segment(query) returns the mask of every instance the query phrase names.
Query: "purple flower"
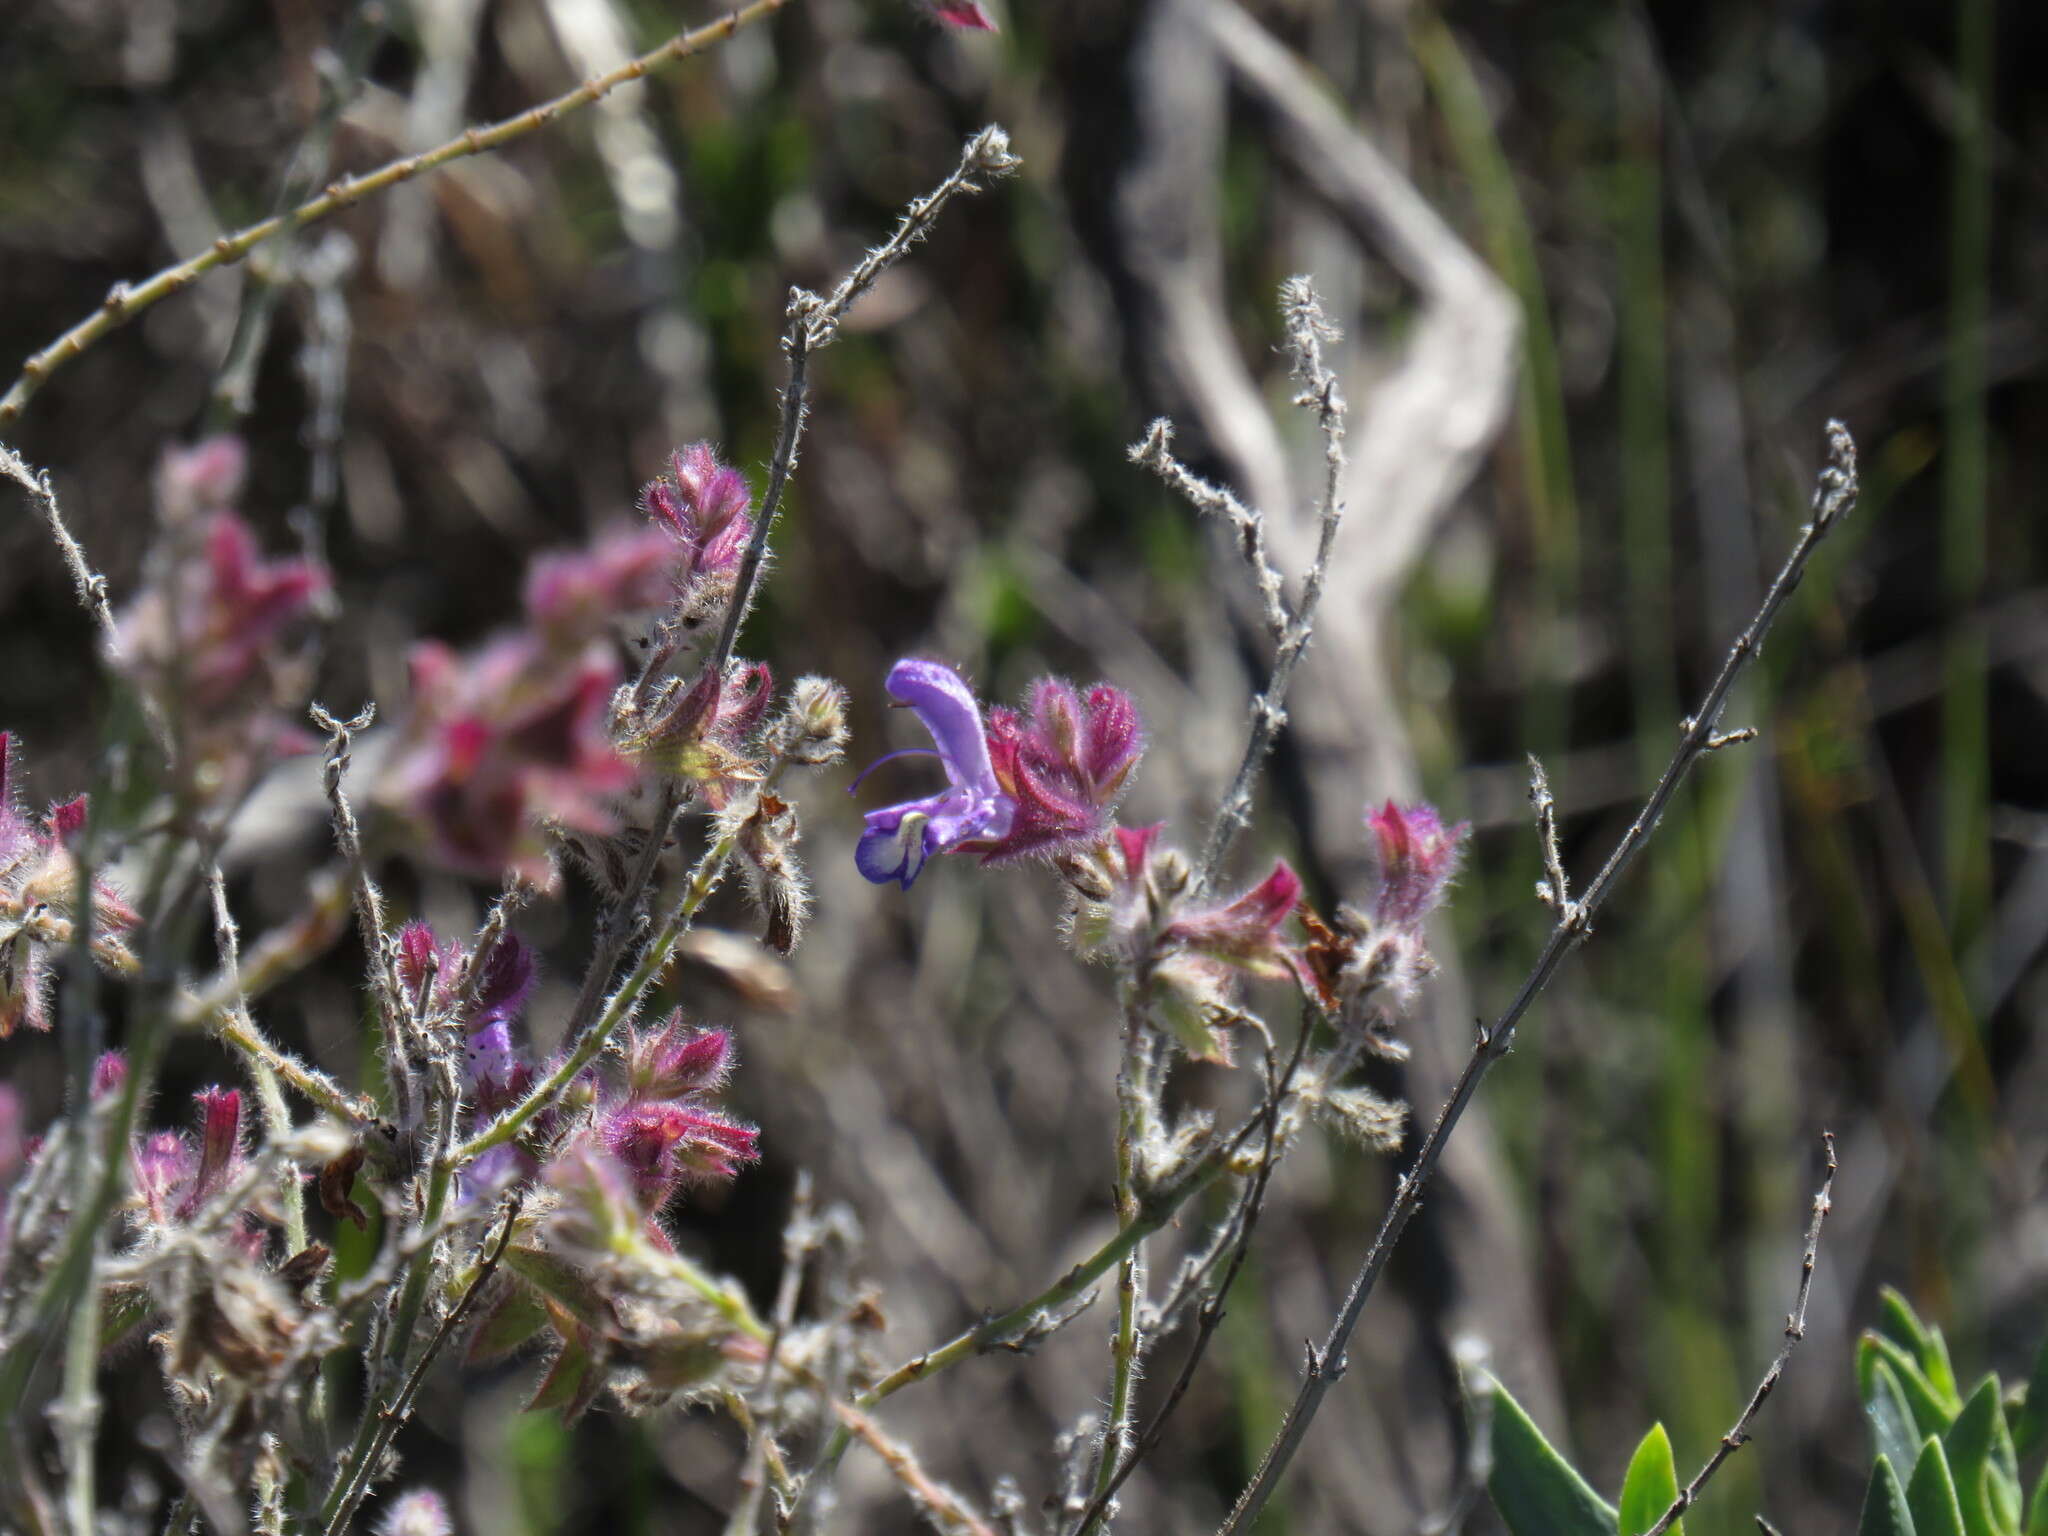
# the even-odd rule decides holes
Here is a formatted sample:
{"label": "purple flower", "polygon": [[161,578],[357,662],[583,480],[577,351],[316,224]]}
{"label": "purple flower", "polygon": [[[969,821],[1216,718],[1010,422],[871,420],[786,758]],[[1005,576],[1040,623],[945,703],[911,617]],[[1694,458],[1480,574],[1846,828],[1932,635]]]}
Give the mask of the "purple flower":
{"label": "purple flower", "polygon": [[893,666],[884,684],[892,697],[911,708],[931,734],[949,786],[933,795],[868,812],[856,855],[857,867],[868,880],[879,884],[894,880],[907,890],[931,856],[977,840],[1004,838],[1010,831],[1017,804],[997,782],[979,707],[970,689],[954,670],[935,662],[905,658]]}

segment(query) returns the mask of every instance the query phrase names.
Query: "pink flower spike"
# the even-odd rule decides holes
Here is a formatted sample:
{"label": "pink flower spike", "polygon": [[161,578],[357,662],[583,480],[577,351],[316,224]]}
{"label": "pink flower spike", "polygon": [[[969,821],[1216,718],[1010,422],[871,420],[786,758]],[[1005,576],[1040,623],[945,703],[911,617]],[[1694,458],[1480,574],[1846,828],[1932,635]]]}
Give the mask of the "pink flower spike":
{"label": "pink flower spike", "polygon": [[157,1132],[132,1147],[130,1157],[134,1185],[150,1220],[160,1226],[171,1220],[171,1198],[192,1178],[195,1159],[189,1138],[178,1132]]}
{"label": "pink flower spike", "polygon": [[72,839],[82,832],[85,826],[88,806],[88,796],[81,794],[69,800],[52,805],[47,815],[46,824],[50,836],[60,846],[68,847]]}
{"label": "pink flower spike", "polygon": [[687,575],[728,574],[738,563],[752,533],[751,491],[743,475],[720,462],[710,444],[700,441],[672,454],[669,474],[649,484],[642,492],[642,508],[680,542],[686,554]]}
{"label": "pink flower spike", "polygon": [[976,845],[986,864],[1057,853],[1097,843],[1109,829],[1114,808],[1144,748],[1142,723],[1130,695],[1108,684],[1096,684],[1082,701],[1065,681],[1047,678],[1032,686],[1028,721],[1009,709],[989,712],[988,747],[998,784],[1016,802],[1017,812],[1007,833]]}
{"label": "pink flower spike", "polygon": [[240,496],[247,470],[247,452],[241,438],[226,433],[207,437],[189,448],[171,447],[164,451],[157,470],[157,489],[167,521],[177,522],[201,512],[223,510],[234,505]]}
{"label": "pink flower spike", "polygon": [[202,1127],[198,1163],[191,1192],[180,1214],[187,1217],[221,1187],[240,1158],[241,1098],[239,1090],[216,1087],[200,1090],[194,1097],[200,1111]]}
{"label": "pink flower spike", "polygon": [[647,1100],[673,1099],[688,1094],[715,1091],[729,1076],[735,1057],[731,1033],[720,1029],[697,1029],[685,1023],[678,1010],[661,1030],[644,1035],[634,1033],[627,1047],[626,1088],[632,1098]]}
{"label": "pink flower spike", "polygon": [[1377,839],[1379,885],[1371,908],[1375,922],[1384,927],[1413,927],[1441,902],[1446,888],[1457,872],[1469,827],[1462,823],[1446,828],[1435,808],[1421,802],[1403,809],[1390,799],[1381,808],[1367,812],[1367,823]]}
{"label": "pink flower spike", "polygon": [[93,1102],[98,1102],[121,1090],[127,1078],[127,1064],[124,1053],[118,1050],[110,1050],[103,1053],[95,1063],[90,1080],[90,1097]]}

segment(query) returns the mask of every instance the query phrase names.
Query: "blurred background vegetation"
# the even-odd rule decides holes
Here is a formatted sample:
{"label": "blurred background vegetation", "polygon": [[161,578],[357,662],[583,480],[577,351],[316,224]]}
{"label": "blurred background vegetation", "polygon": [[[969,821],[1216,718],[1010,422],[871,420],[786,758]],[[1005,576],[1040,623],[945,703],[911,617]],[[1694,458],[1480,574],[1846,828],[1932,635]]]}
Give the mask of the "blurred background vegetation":
{"label": "blurred background vegetation", "polygon": [[[2048,1051],[2034,1026],[2048,997],[2048,606],[2043,600],[2044,294],[2048,294],[2048,10],[2018,1],[1260,0],[1255,15],[1507,285],[1522,318],[1508,417],[1392,566],[1391,606],[1342,584],[1268,794],[1254,853],[1298,858],[1320,904],[1353,888],[1365,803],[1423,792],[1476,831],[1401,1091],[1431,1115],[1475,1015],[1504,1003],[1544,936],[1524,755],[1547,762],[1580,878],[1616,838],[1801,519],[1827,416],[1845,418],[1863,447],[1864,504],[1809,577],[1731,718],[1763,739],[1711,761],[1488,1089],[1451,1184],[1426,1210],[1266,1530],[1409,1533],[1452,1501],[1461,1447],[1453,1346],[1476,1336],[1517,1395],[1609,1494],[1648,1420],[1669,1424],[1683,1475],[1713,1447],[1777,1345],[1825,1127],[1844,1155],[1807,1338],[1748,1451],[1689,1520],[1698,1533],[1845,1528],[1868,1465],[1849,1353],[1887,1281],[1946,1329],[1960,1374],[2022,1376],[2048,1316]],[[882,671],[908,650],[962,663],[999,698],[1047,668],[1132,688],[1154,727],[1132,812],[1195,839],[1240,745],[1253,656],[1238,567],[1123,451],[1164,410],[1203,469],[1236,479],[1243,455],[1206,429],[1158,264],[1192,270],[1254,396],[1286,411],[1272,294],[1290,271],[1314,270],[1344,327],[1356,424],[1419,321],[1414,291],[1282,151],[1280,118],[1191,39],[1190,0],[1011,0],[995,36],[945,32],[895,0],[797,0],[777,19],[547,132],[397,191],[164,304],[60,373],[8,439],[45,467],[118,597],[135,583],[162,445],[238,419],[255,456],[250,510],[275,548],[303,532],[324,542],[344,602],[317,691],[335,709],[403,701],[410,640],[473,641],[513,617],[526,558],[622,519],[671,446],[705,437],[757,472],[771,448],[785,290],[828,283],[992,119],[1012,131],[1023,177],[958,208],[819,363],[814,423],[747,652],[855,691],[858,760],[909,740],[878,705]],[[684,1002],[742,1027],[738,1103],[763,1125],[767,1162],[680,1225],[766,1303],[795,1171],[858,1214],[892,1361],[1040,1285],[1108,1220],[1114,1019],[1104,983],[1057,952],[1048,880],[942,862],[905,898],[852,875],[856,812],[830,780],[803,806],[820,907],[786,1014],[680,981]],[[296,151],[357,172],[544,97],[709,13],[628,0],[10,0],[0,21],[0,358],[9,370],[107,294],[273,208]],[[530,1372],[444,1373],[402,1446],[477,1532],[712,1531],[731,1499],[740,1437],[722,1421],[520,1417]],[[1315,1146],[1291,1163],[1221,1340],[1173,1431],[1126,1496],[1130,1532],[1207,1529],[1251,1468],[1385,1201],[1391,1169]],[[891,1402],[886,1418],[977,1500],[1006,1472],[1035,1500],[1052,1479],[1051,1437],[1100,1401],[1106,1310],[1024,1360],[986,1359]],[[29,745],[39,801],[87,780],[114,704],[46,536],[15,497],[0,521],[0,719]],[[281,793],[235,874],[246,928],[287,916],[325,841],[317,797]],[[269,1005],[273,1028],[344,1072],[361,1054],[348,947]],[[590,898],[575,882],[528,921],[565,997],[586,952]],[[486,894],[394,861],[387,874],[412,908],[461,927]],[[845,1529],[906,1529],[910,1514],[857,1457],[846,1473]],[[60,1069],[49,1041],[11,1042],[5,1072],[54,1114]],[[217,387],[239,325],[270,315],[241,409]],[[1344,538],[1368,560],[1390,533],[1358,486]],[[1349,675],[1378,678],[1367,721],[1318,702]],[[173,1065],[196,1083],[227,1069],[196,1041]],[[1298,489],[1316,446],[1284,424]],[[140,1371],[130,1428],[164,1411]],[[1191,1099],[1230,1091],[1197,1069]]]}

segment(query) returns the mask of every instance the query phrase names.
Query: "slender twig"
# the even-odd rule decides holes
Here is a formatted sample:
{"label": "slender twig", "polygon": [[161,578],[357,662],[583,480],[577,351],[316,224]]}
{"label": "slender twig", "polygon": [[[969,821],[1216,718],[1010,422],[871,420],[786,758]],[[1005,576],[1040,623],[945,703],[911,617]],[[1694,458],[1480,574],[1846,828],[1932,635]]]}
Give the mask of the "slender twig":
{"label": "slender twig", "polygon": [[[729,831],[705,851],[685,881],[664,922],[646,944],[635,967],[613,993],[601,1013],[554,1070],[534,1086],[527,1096],[493,1123],[450,1151],[447,1161],[458,1168],[489,1149],[513,1140],[537,1114],[546,1108],[602,1050],[621,1025],[633,1015],[643,994],[665,969],[677,943],[720,882],[737,844],[737,831]],[[758,789],[762,794],[772,790],[787,762],[778,758],[769,764]]]}
{"label": "slender twig", "polygon": [[[951,1339],[902,1363],[854,1399],[855,1408],[868,1410],[895,1393],[976,1356],[1013,1346],[1016,1341],[1043,1334],[1049,1319],[1064,1323],[1068,1310],[1135,1247],[1174,1219],[1183,1206],[1227,1170],[1235,1169],[1240,1152],[1263,1123],[1263,1107],[1247,1117],[1230,1136],[1210,1145],[1170,1182],[1149,1190],[1140,1198],[1137,1219],[1125,1226],[1036,1295],[959,1333]],[[827,1442],[805,1476],[801,1498],[807,1500],[839,1464],[851,1440],[843,1425]]]}
{"label": "slender twig", "polygon": [[80,601],[110,645],[118,634],[105,577],[94,570],[84,551],[64,521],[47,472],[35,472],[11,449],[0,443],[0,472],[20,485],[37,504],[64,561]]}
{"label": "slender twig", "polygon": [[273,273],[266,274],[253,262],[224,359],[211,390],[211,429],[226,430],[253,411],[256,375],[291,260],[290,239],[308,220],[296,214],[328,171],[336,128],[356,86],[365,75],[372,55],[387,33],[388,17],[382,4],[367,0],[356,7],[339,50],[318,49],[315,56],[320,88],[315,114],[302,135],[272,204],[273,216],[286,221],[278,234],[285,247],[275,255]]}
{"label": "slender twig", "polygon": [[747,1427],[748,1445],[740,1482],[741,1494],[726,1522],[725,1536],[752,1536],[757,1529],[767,1480],[766,1473],[780,1406],[772,1391],[782,1340],[793,1329],[806,1264],[817,1243],[817,1228],[812,1219],[812,1181],[808,1170],[799,1170],[784,1236],[784,1263],[772,1316],[771,1330],[760,1379],[754,1390],[759,1406]]}
{"label": "slender twig", "polygon": [[760,511],[736,578],[734,594],[703,670],[705,676],[722,677],[758,588],[768,544],[789,476],[796,466],[808,407],[808,365],[810,354],[831,344],[845,315],[876,279],[929,233],[939,214],[955,195],[983,190],[976,177],[996,179],[1012,174],[1022,162],[1010,153],[1007,133],[992,124],[971,137],[954,172],[931,192],[911,204],[891,237],[866,255],[825,299],[801,289],[792,289],[786,313],[788,325],[783,344],[788,360],[787,378],[781,394],[780,428]]}
{"label": "slender twig", "polygon": [[[1131,1444],[1134,1387],[1141,1350],[1138,1306],[1144,1275],[1142,1245],[1134,1245],[1119,1264],[1117,1317],[1111,1344],[1112,1369],[1105,1424],[1097,1456],[1094,1504],[1078,1529],[1086,1536],[1107,1504],[1118,1469]],[[1147,1025],[1132,982],[1132,995],[1127,999],[1123,1054],[1116,1085],[1119,1110],[1116,1150],[1115,1206],[1120,1226],[1129,1226],[1138,1217],[1137,1157],[1144,1116],[1141,1051]]]}
{"label": "slender twig", "polygon": [[15,420],[52,374],[112,331],[214,269],[240,261],[257,245],[331,216],[372,195],[455,160],[497,149],[550,123],[558,117],[606,98],[613,90],[675,60],[686,58],[779,11],[790,0],[755,0],[709,24],[675,36],[661,46],[536,107],[492,125],[471,128],[438,148],[396,160],[362,176],[345,176],[329,184],[320,195],[292,210],[216,240],[208,250],[134,285],[118,284],[98,309],[24,363],[19,377],[0,400],[0,427]]}
{"label": "slender twig", "polygon": [[[222,972],[236,1001],[230,1006],[238,1022],[248,1022],[248,1008],[241,994],[238,929],[228,904],[224,874],[216,860],[207,871],[217,950]],[[279,1078],[262,1051],[244,1052],[268,1138],[274,1145],[290,1135],[292,1128],[291,1114],[283,1098]],[[296,1167],[287,1167],[281,1174],[279,1189],[288,1253],[299,1253],[307,1244],[302,1180]]]}
{"label": "slender twig", "polygon": [[1258,584],[1265,621],[1276,648],[1266,683],[1253,700],[1251,730],[1235,776],[1222,798],[1197,870],[1196,894],[1213,886],[1232,843],[1250,822],[1253,795],[1263,764],[1286,721],[1285,702],[1296,667],[1310,645],[1331,557],[1345,510],[1339,493],[1344,464],[1345,404],[1336,375],[1323,358],[1322,345],[1337,336],[1308,277],[1296,275],[1281,285],[1280,302],[1293,373],[1303,386],[1294,403],[1315,411],[1325,447],[1325,478],[1317,509],[1319,531],[1316,551],[1296,603],[1289,607],[1265,548],[1263,515],[1228,491],[1196,478],[1171,452],[1171,424],[1155,420],[1146,438],[1128,450],[1130,461],[1150,469],[1198,509],[1230,520]]}
{"label": "slender twig", "polygon": [[[673,783],[663,783],[647,842],[614,903],[601,917],[596,950],[586,971],[562,1039],[572,1044],[578,1043],[596,1018],[622,958],[640,920],[644,899],[652,888],[658,863],[681,807],[681,796]],[[473,966],[473,973],[481,979],[481,959]]]}
{"label": "slender twig", "polygon": [[911,1497],[940,1530],[952,1536],[995,1536],[993,1529],[967,1506],[956,1493],[929,1478],[908,1449],[886,1435],[867,1415],[843,1403],[835,1409],[844,1425],[876,1453]]}
{"label": "slender twig", "polygon": [[1775,1387],[1795,1347],[1804,1338],[1806,1309],[1812,1284],[1823,1223],[1831,1207],[1832,1184],[1838,1168],[1833,1133],[1823,1132],[1827,1173],[1814,1197],[1803,1249],[1800,1278],[1792,1311],[1787,1316],[1781,1346],[1737,1420],[1704,1464],[1645,1536],[1662,1536],[1685,1514],[1726,1459],[1748,1442],[1751,1423]]}
{"label": "slender twig", "polygon": [[[97,968],[92,950],[97,840],[91,821],[75,841],[73,906],[76,930],[65,960],[65,1033],[71,1078],[74,1210],[88,1210],[101,1172],[100,1159],[115,1161],[121,1154],[113,1147],[94,1148],[98,1119],[91,1102],[91,1083],[103,1033],[97,998]],[[96,1499],[94,1450],[103,1401],[95,1389],[100,1342],[99,1275],[106,1251],[104,1232],[95,1230],[87,1250],[79,1301],[75,1301],[67,1332],[61,1400],[55,1414],[65,1473],[64,1516],[70,1536],[93,1536]]]}
{"label": "slender twig", "polygon": [[308,709],[312,721],[329,738],[322,772],[337,848],[349,866],[355,912],[373,986],[381,1028],[385,1069],[399,1123],[410,1130],[418,1116],[412,1067],[413,1043],[406,1035],[412,1018],[401,992],[390,951],[382,894],[369,868],[356,818],[344,786],[355,734],[368,728],[375,719],[375,704],[368,704],[354,717],[342,722],[316,702]]}
{"label": "slender twig", "polygon": [[1286,1067],[1276,1075],[1269,1064],[1267,1097],[1257,1116],[1261,1128],[1262,1146],[1256,1171],[1246,1183],[1230,1225],[1229,1255],[1222,1274],[1198,1311],[1196,1332],[1175,1379],[1145,1430],[1078,1520],[1074,1529],[1085,1532],[1107,1513],[1117,1493],[1147,1455],[1163,1441],[1166,1425],[1182,1402],[1225,1315],[1225,1304],[1245,1263],[1274,1168],[1280,1157],[1279,1129],[1281,1109],[1300,1066],[1317,1015],[1312,1005],[1304,1007],[1301,1027]]}
{"label": "slender twig", "polygon": [[386,1408],[365,1408],[377,1427],[367,1446],[351,1466],[338,1503],[334,1504],[324,1527],[326,1536],[340,1536],[368,1491],[377,1465],[396,1432],[409,1417],[413,1402],[437,1354],[466,1318],[475,1301],[496,1270],[513,1237],[524,1197],[515,1193],[511,1198],[496,1244],[480,1264],[474,1278],[427,1343],[394,1399]]}
{"label": "slender twig", "polygon": [[1819,474],[1808,522],[1751,620],[1730,649],[1694,716],[1684,722],[1678,749],[1639,812],[1581,898],[1563,907],[1533,968],[1492,1026],[1481,1030],[1472,1053],[1409,1172],[1402,1180],[1323,1345],[1310,1349],[1306,1376],[1255,1476],[1220,1529],[1223,1536],[1249,1531],[1299,1448],[1328,1390],[1345,1371],[1348,1340],[1392,1251],[1418,1207],[1445,1148],[1486,1073],[1509,1051],[1517,1026],[1569,954],[1591,931],[1594,917],[1646,843],[1680,784],[1709,749],[1731,690],[1756,655],[1768,630],[1801,578],[1817,546],[1853,508],[1858,490],[1854,442],[1840,421],[1828,423],[1829,461]]}

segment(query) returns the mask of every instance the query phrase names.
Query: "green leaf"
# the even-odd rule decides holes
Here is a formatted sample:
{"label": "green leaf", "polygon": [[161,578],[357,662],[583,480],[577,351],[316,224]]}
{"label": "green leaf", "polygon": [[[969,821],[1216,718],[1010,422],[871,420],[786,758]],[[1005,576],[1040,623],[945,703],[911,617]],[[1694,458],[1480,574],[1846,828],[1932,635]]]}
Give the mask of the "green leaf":
{"label": "green leaf", "polygon": [[[1673,1453],[1664,1425],[1657,1422],[1639,1444],[1627,1469],[1619,1501],[1619,1536],[1644,1536],[1677,1499],[1678,1491]],[[1682,1518],[1668,1528],[1673,1536],[1683,1536]]]}
{"label": "green leaf", "polygon": [[2025,1390],[2024,1401],[2012,1430],[2018,1459],[2029,1460],[2048,1440],[2048,1335],[2044,1335],[2042,1343],[2036,1354],[2031,1374]]}
{"label": "green leaf", "polygon": [[2044,1475],[2036,1487],[2030,1506],[2025,1536],[2048,1536],[2048,1475]]}
{"label": "green leaf", "polygon": [[1879,1360],[1891,1368],[1913,1417],[1915,1445],[1930,1435],[1938,1438],[1945,1435],[1961,1404],[1946,1401],[1928,1380],[1914,1356],[1893,1340],[1875,1332],[1866,1332],[1858,1343],[1857,1358],[1858,1385],[1867,1404],[1871,1394],[1870,1379]]}
{"label": "green leaf", "polygon": [[532,1287],[515,1281],[505,1286],[503,1293],[476,1327],[465,1355],[466,1362],[473,1365],[485,1364],[511,1354],[530,1341],[548,1326],[548,1314],[542,1301]]}
{"label": "green leaf", "polygon": [[1879,1315],[1876,1327],[1878,1332],[1901,1346],[1918,1358],[1931,1343],[1929,1332],[1919,1319],[1904,1295],[1895,1288],[1888,1285],[1881,1288],[1879,1295]]}
{"label": "green leaf", "polygon": [[1874,1453],[1886,1457],[1894,1467],[1901,1465],[1911,1466],[1916,1460],[1920,1438],[1915,1430],[1912,1417],[1896,1375],[1888,1364],[1872,1355],[1868,1373],[1863,1372],[1865,1360],[1859,1351],[1859,1375],[1864,1376],[1863,1393],[1866,1412],[1871,1421]]}
{"label": "green leaf", "polygon": [[528,1410],[559,1409],[564,1424],[572,1423],[590,1407],[603,1385],[603,1373],[597,1361],[579,1339],[568,1339],[527,1405]]}
{"label": "green leaf", "polygon": [[[1879,1318],[1876,1333],[1902,1350],[1915,1366],[1936,1398],[1951,1416],[1960,1409],[1961,1402],[1941,1329],[1922,1324],[1904,1297],[1895,1288],[1885,1287],[1880,1292]],[[1926,1433],[1940,1433],[1930,1428]]]}
{"label": "green leaf", "polygon": [[1881,1454],[1875,1460],[1858,1527],[1858,1536],[1917,1536],[1903,1493],[1888,1457]]}
{"label": "green leaf", "polygon": [[579,1322],[603,1332],[615,1330],[617,1319],[613,1307],[586,1273],[557,1254],[515,1243],[505,1251],[504,1262],[507,1267],[569,1313]]}
{"label": "green leaf", "polygon": [[1917,1536],[1964,1536],[1964,1525],[1955,1485],[1940,1441],[1930,1437],[1921,1451],[1906,1491],[1906,1500]]}
{"label": "green leaf", "polygon": [[1617,1536],[1617,1514],[1546,1441],[1539,1430],[1502,1386],[1496,1385],[1492,1440],[1494,1462],[1488,1488],[1494,1504],[1514,1536]]}
{"label": "green leaf", "polygon": [[1967,1536],[2019,1536],[2020,1504],[2017,1459],[2004,1418],[1999,1381],[1995,1375],[1987,1375],[1976,1387],[1944,1438],[1944,1448],[1955,1482]]}

